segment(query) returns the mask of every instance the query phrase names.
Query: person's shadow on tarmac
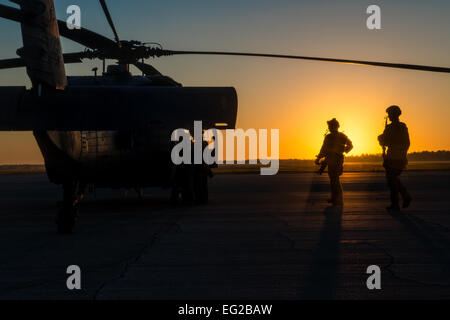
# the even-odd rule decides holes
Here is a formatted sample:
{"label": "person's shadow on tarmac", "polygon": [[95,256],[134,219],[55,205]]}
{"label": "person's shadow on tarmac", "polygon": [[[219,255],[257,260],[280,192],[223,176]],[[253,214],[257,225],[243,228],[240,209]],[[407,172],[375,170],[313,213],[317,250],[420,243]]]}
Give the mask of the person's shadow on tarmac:
{"label": "person's shadow on tarmac", "polygon": [[337,277],[340,255],[340,244],[342,224],[343,207],[338,207],[329,206],[324,211],[325,220],[321,231],[317,246],[313,253],[313,260],[311,270],[305,290],[303,298],[310,299],[334,299],[337,282]]}

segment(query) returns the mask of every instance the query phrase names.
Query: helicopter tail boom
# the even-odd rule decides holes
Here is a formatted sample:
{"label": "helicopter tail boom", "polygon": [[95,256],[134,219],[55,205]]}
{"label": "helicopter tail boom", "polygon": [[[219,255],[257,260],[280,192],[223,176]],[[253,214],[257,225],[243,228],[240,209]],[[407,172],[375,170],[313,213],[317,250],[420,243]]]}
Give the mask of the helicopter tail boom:
{"label": "helicopter tail boom", "polygon": [[223,87],[98,87],[71,86],[66,91],[49,93],[39,97],[23,87],[0,87],[0,95],[4,103],[0,109],[0,131],[110,131],[123,130],[128,131],[144,129],[154,126],[162,126],[172,131],[180,128],[191,130],[194,125],[194,121],[202,121],[204,129],[218,128],[223,129],[235,129],[238,107],[237,94],[235,88]]}

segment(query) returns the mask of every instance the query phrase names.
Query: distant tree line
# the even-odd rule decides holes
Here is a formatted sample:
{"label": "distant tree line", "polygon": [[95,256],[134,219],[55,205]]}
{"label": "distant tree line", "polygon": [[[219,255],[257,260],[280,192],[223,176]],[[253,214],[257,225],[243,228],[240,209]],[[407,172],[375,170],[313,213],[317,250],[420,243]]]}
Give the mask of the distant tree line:
{"label": "distant tree line", "polygon": [[[426,151],[409,153],[408,156],[409,161],[450,161],[450,151],[446,151],[442,150],[443,151]],[[382,154],[363,154],[359,156],[350,156],[346,157],[346,161],[353,162],[373,162],[378,161],[382,158]]]}

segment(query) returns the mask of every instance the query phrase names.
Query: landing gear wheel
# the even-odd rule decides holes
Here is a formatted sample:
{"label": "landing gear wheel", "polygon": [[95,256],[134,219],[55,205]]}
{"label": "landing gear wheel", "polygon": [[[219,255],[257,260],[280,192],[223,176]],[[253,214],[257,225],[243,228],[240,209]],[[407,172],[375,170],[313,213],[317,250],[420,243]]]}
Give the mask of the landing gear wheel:
{"label": "landing gear wheel", "polygon": [[177,166],[175,170],[174,184],[172,190],[171,201],[173,204],[177,204],[180,202],[184,205],[189,206],[193,204],[195,195],[194,192],[194,170],[193,165],[186,165],[182,164],[184,165]]}
{"label": "landing gear wheel", "polygon": [[77,183],[73,182],[68,182],[63,185],[63,202],[61,207],[58,211],[56,221],[58,232],[62,234],[71,234],[74,230],[78,219],[79,207],[79,201],[76,194],[77,187]]}

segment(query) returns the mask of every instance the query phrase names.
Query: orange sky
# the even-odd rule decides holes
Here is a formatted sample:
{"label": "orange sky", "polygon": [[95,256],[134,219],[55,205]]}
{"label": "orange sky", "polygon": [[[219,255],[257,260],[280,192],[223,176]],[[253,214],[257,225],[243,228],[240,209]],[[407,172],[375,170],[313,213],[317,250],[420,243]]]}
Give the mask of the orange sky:
{"label": "orange sky", "polygon": [[[409,126],[412,143],[411,151],[450,149],[449,131],[450,101],[450,76],[418,72],[365,68],[354,66],[330,66],[329,70],[321,72],[306,70],[310,76],[306,80],[299,69],[313,69],[313,65],[299,67],[282,67],[270,80],[276,83],[288,78],[285,85],[276,87],[269,81],[256,81],[253,87],[239,93],[239,104],[238,127],[243,128],[269,129],[280,128],[280,155],[281,159],[296,158],[313,158],[319,151],[326,128],[326,121],[335,117],[341,122],[341,130],[351,138],[355,146],[352,155],[382,152],[377,143],[377,137],[382,131],[384,126],[385,108],[391,104],[399,104],[405,112],[401,119]],[[41,161],[40,153],[30,133],[0,133],[0,162],[7,163],[11,162],[32,163]],[[250,104],[254,108],[246,108]],[[441,86],[436,86],[437,81]]]}

